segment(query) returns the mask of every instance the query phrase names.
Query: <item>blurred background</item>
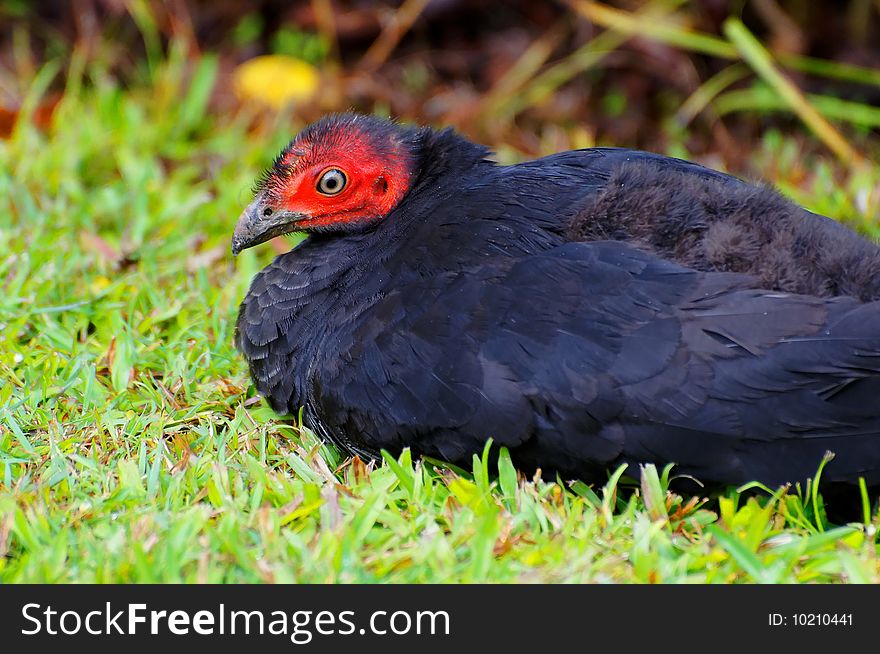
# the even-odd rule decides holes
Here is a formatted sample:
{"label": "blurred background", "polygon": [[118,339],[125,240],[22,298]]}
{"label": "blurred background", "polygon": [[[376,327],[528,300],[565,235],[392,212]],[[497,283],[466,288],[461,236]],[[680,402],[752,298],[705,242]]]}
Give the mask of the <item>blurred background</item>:
{"label": "blurred background", "polygon": [[[880,0],[708,0],[394,1],[0,0],[0,581],[506,580],[877,581],[876,521],[864,531],[824,530],[816,497],[799,503],[789,494],[777,510],[731,499],[719,507],[723,529],[748,525],[748,540],[706,538],[700,523],[686,559],[678,527],[657,530],[659,498],[645,514],[628,509],[613,521],[584,519],[596,506],[553,485],[519,497],[529,509],[507,513],[500,498],[474,503],[435,478],[401,518],[402,489],[388,466],[369,472],[270,410],[257,396],[232,337],[239,304],[255,274],[292,241],[282,238],[231,257],[231,231],[260,172],[300,128],[328,111],[355,109],[458,130],[493,148],[502,163],[593,145],[637,147],[682,157],[773,184],[799,204],[880,239]],[[701,505],[694,499],[664,508],[680,518]],[[559,522],[579,525],[560,541]]]}
{"label": "blurred background", "polygon": [[61,0],[45,2],[1,0],[0,15],[0,136],[10,134],[34,78],[48,61],[57,67],[31,119],[48,127],[69,75],[97,69],[129,86],[154,82],[160,60],[177,58],[184,85],[192,82],[200,61],[208,57],[217,64],[212,73],[204,111],[229,115],[261,104],[268,112],[291,112],[291,130],[329,110],[355,109],[440,125],[453,125],[515,157],[599,143],[668,151],[744,173],[755,172],[749,161],[758,142],[782,131],[796,140],[787,147],[798,152],[829,152],[847,165],[876,156],[880,106],[880,0],[666,0],[556,1],[417,0],[371,2],[365,0],[237,1],[229,0]]}

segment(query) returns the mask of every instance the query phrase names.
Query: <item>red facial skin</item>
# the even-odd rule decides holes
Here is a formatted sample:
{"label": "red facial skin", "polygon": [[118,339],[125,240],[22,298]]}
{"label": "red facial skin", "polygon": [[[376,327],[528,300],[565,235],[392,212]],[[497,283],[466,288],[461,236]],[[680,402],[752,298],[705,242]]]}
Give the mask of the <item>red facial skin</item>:
{"label": "red facial skin", "polygon": [[[398,143],[385,144],[381,152],[370,137],[354,127],[339,130],[332,138],[320,143],[296,142],[282,160],[267,184],[267,205],[279,210],[284,210],[307,215],[308,219],[297,221],[297,228],[304,230],[320,230],[365,224],[386,216],[402,198],[409,188],[411,171],[411,157]],[[342,191],[334,195],[326,195],[317,190],[318,183],[323,174],[334,168],[343,171],[347,181]]]}

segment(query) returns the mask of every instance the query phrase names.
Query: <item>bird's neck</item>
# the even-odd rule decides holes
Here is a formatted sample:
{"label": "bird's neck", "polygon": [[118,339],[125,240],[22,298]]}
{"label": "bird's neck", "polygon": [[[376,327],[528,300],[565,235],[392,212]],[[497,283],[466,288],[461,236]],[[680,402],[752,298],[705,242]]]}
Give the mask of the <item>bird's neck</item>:
{"label": "bird's neck", "polygon": [[455,185],[459,180],[461,175],[465,175],[474,168],[482,164],[491,164],[488,158],[492,152],[486,147],[468,140],[449,128],[439,131],[428,128],[424,128],[415,135],[416,168],[410,194],[417,194],[438,185],[445,183]]}
{"label": "bird's neck", "polygon": [[[450,130],[438,131],[423,128],[413,137],[419,154],[411,187],[402,201],[385,217],[363,229],[331,234],[313,234],[296,248],[279,256],[255,281],[252,290],[272,286],[269,295],[275,300],[267,309],[266,320],[271,318],[286,335],[285,342],[298,351],[288,351],[296,365],[307,365],[314,355],[328,324],[336,327],[354,321],[386,291],[388,279],[398,267],[411,264],[413,257],[406,256],[408,237],[416,229],[428,234],[432,231],[431,219],[460,185],[463,178],[484,162],[489,150],[464,139]],[[419,266],[431,265],[423,258],[415,257]],[[425,240],[422,235],[414,240]]]}

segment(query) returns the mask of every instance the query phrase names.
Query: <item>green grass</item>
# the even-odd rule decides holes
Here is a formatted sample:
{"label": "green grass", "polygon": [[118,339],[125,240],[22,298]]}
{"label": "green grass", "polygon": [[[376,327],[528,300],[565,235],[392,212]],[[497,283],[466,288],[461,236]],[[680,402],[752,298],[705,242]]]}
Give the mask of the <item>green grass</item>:
{"label": "green grass", "polygon": [[[267,246],[231,259],[230,232],[255,176],[299,125],[286,115],[266,124],[247,114],[212,116],[205,111],[216,70],[213,59],[205,58],[185,84],[181,60],[150,60],[149,81],[126,89],[98,70],[71,79],[48,134],[36,130],[25,117],[10,140],[0,141],[0,582],[513,582],[879,582],[877,513],[849,526],[830,525],[812,488],[757,499],[730,491],[711,504],[667,492],[669,471],[647,468],[638,487],[617,471],[605,487],[520,477],[502,453],[496,478],[486,457],[476,458],[471,471],[454,471],[436,462],[412,462],[407,452],[376,467],[350,461],[290,421],[280,420],[255,396],[243,361],[231,343],[237,305],[256,271],[274,255]],[[755,153],[756,165],[798,201],[876,235],[878,168],[841,178],[830,161],[804,161],[796,142],[771,132]],[[35,81],[25,111],[35,106],[55,71],[48,67]],[[688,155],[677,142],[671,152]]]}

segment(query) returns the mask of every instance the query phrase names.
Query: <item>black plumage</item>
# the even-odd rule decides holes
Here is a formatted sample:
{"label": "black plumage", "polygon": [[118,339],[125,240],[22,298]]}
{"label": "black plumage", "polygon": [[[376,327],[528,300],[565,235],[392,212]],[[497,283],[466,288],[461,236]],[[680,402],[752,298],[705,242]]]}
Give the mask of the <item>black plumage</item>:
{"label": "black plumage", "polygon": [[257,275],[241,307],[235,336],[259,391],[280,414],[304,411],[305,424],[362,457],[411,447],[415,452],[466,465],[489,438],[509,449],[518,466],[594,481],[619,463],[677,463],[676,470],[710,484],[738,484],[756,479],[772,486],[813,476],[825,451],[836,454],[823,473],[828,481],[880,483],[880,249],[831,220],[805,211],[770,191],[688,162],[629,150],[595,149],[567,152],[513,166],[498,166],[487,159],[487,151],[449,131],[395,127],[368,117],[331,117],[311,127],[308,142],[314,144],[346,127],[368,132],[375,128],[413,161],[406,193],[386,215],[320,229]]}

